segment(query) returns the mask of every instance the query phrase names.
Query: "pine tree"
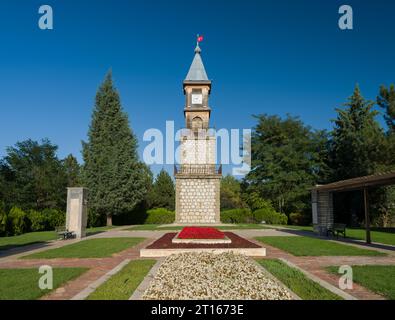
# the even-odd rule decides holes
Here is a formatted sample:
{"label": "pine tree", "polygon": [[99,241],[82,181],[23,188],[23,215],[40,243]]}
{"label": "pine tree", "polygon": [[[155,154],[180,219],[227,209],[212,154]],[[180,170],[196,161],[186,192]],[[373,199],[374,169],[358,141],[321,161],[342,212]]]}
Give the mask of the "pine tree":
{"label": "pine tree", "polygon": [[175,206],[175,193],[173,180],[170,176],[163,168],[157,176],[153,185],[152,191],[151,206],[154,208],[165,208],[169,210],[174,210]]}
{"label": "pine tree", "polygon": [[390,132],[395,134],[395,87],[392,83],[388,89],[384,86],[381,86],[380,89],[379,95],[377,98],[377,104],[382,108],[385,110],[384,118],[387,124],[390,131]]}
{"label": "pine tree", "polygon": [[378,112],[373,110],[374,102],[366,100],[363,97],[357,85],[353,94],[344,105],[346,109],[336,109],[338,115],[332,135],[331,150],[330,155],[333,172],[333,180],[339,180],[362,176],[374,173],[383,159],[383,153],[385,150],[385,139],[383,131],[376,119]]}
{"label": "pine tree", "polygon": [[83,178],[85,185],[89,190],[89,206],[99,214],[105,214],[107,218],[107,225],[112,225],[112,216],[127,212],[131,212],[144,197],[146,192],[146,186],[143,165],[139,161],[137,153],[137,140],[129,126],[128,118],[122,109],[119,95],[113,85],[111,72],[109,72],[96,95],[96,100],[88,135],[88,142],[83,143],[83,156],[84,160],[83,173]]}

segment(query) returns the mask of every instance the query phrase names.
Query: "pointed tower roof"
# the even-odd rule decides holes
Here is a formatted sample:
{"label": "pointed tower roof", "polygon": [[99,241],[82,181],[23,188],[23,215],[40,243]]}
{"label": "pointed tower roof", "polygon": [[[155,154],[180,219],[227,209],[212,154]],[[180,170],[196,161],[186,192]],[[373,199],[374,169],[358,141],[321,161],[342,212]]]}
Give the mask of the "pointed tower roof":
{"label": "pointed tower roof", "polygon": [[207,74],[205,70],[203,62],[201,56],[201,50],[198,44],[197,45],[195,49],[195,55],[187,75],[185,79],[186,82],[192,81],[193,82],[205,82],[209,81]]}

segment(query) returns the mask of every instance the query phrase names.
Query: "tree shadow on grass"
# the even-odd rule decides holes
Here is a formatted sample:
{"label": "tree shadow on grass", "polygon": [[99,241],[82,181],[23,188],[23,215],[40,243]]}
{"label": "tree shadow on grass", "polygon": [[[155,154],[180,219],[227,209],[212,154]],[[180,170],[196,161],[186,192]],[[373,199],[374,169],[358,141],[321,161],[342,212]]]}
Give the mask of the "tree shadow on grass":
{"label": "tree shadow on grass", "polygon": [[105,230],[102,230],[98,231],[90,231],[92,232],[87,231],[86,233],[86,237],[88,237],[99,234],[106,232]]}
{"label": "tree shadow on grass", "polygon": [[0,246],[0,258],[3,258],[8,256],[26,252],[37,249],[43,248],[49,246],[49,241],[33,241],[35,242],[31,242],[22,244],[14,244],[4,245]]}

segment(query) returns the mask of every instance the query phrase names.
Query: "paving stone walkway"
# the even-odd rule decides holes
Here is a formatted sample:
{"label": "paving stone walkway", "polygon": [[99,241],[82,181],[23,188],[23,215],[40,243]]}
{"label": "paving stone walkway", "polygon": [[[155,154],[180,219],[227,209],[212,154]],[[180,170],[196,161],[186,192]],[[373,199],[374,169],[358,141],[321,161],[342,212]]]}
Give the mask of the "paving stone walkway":
{"label": "paving stone walkway", "polygon": [[[42,265],[46,264],[55,267],[85,267],[90,269],[75,280],[71,281],[42,298],[50,300],[67,300],[72,298],[113,269],[126,259],[134,260],[139,258],[139,251],[164,234],[171,231],[166,230],[156,231],[149,231],[141,230],[137,231],[124,230],[129,227],[123,227],[109,230],[89,237],[83,240],[53,241],[41,246],[29,246],[10,252],[0,257],[0,268],[37,268]],[[142,237],[147,238],[143,242],[132,248],[125,250],[110,257],[104,258],[74,259],[18,259],[23,255],[64,246],[76,242],[96,238],[109,238],[112,237]],[[383,250],[389,255],[382,257],[343,257],[337,256],[297,257],[274,247],[265,244],[264,246],[267,250],[267,259],[281,258],[290,262],[309,273],[334,286],[338,287],[339,276],[327,272],[324,268],[328,266],[351,265],[395,265],[395,251]],[[231,230],[239,235],[259,244],[260,243],[252,238],[260,236],[290,236],[290,234],[282,231],[271,229],[262,229],[258,230]],[[378,295],[359,285],[354,282],[354,289],[345,291],[358,299],[384,299],[382,296]],[[366,248],[364,245],[350,244],[351,245]]]}

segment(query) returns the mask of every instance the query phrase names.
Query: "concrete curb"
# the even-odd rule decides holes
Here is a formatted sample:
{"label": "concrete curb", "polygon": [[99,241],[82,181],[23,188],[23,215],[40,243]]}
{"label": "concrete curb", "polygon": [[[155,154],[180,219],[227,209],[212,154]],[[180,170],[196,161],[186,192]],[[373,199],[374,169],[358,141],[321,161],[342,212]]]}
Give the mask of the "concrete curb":
{"label": "concrete curb", "polygon": [[70,299],[71,300],[84,300],[102,284],[108,280],[111,277],[117,273],[132,260],[130,259],[126,259],[121,262],[121,263],[101,277],[92,283],[86,288]]}
{"label": "concrete curb", "polygon": [[279,260],[283,262],[289,266],[298,270],[301,272],[311,280],[317,283],[321,286],[335,294],[345,299],[346,300],[358,300],[357,298],[332,285],[316,276],[307,271],[303,269],[291,262],[283,258],[279,258]]}
{"label": "concrete curb", "polygon": [[185,253],[196,252],[206,252],[210,253],[219,254],[229,252],[236,254],[242,254],[247,256],[256,257],[266,257],[266,248],[217,248],[219,249],[211,248],[184,248],[182,249],[140,249],[140,257],[149,258],[156,258],[165,257],[169,256],[173,254]]}
{"label": "concrete curb", "polygon": [[162,259],[158,259],[158,260],[148,273],[140,284],[136,289],[128,300],[142,300],[142,296],[147,289],[148,289],[149,285],[155,276],[158,271],[160,266],[164,260],[163,257]]}

